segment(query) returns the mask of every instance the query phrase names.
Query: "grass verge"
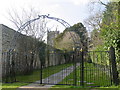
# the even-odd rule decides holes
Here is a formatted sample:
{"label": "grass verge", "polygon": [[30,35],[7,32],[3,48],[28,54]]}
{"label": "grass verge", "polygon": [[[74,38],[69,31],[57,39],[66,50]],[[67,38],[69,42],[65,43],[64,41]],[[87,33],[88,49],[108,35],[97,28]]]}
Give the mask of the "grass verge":
{"label": "grass verge", "polygon": [[[17,81],[18,81],[20,82],[8,83],[3,83],[2,86],[3,89],[8,88],[18,88],[18,87],[26,85],[30,83],[30,82],[34,82],[38,80],[40,80],[40,70],[35,70],[32,74],[28,75],[20,75],[16,77]],[[45,78],[49,76],[62,70],[63,69],[68,67],[72,65],[70,64],[63,64],[61,65],[54,66],[48,67],[43,69],[42,74],[43,78]]]}

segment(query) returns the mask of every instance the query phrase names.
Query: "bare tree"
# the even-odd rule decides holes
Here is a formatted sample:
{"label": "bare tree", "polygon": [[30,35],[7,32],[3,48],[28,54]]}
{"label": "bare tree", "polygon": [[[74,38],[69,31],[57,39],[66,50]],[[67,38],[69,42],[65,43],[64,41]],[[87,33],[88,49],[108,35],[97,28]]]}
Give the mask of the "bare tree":
{"label": "bare tree", "polygon": [[90,17],[85,20],[84,21],[85,25],[93,30],[94,29],[100,30],[98,29],[103,26],[101,26],[102,16],[102,12],[98,12],[93,15],[89,16]]}
{"label": "bare tree", "polygon": [[[30,23],[23,29],[17,32],[21,33],[21,34],[16,36],[14,35],[13,40],[15,40],[14,43],[15,41],[16,48],[18,52],[19,53],[23,52],[21,58],[22,56],[24,57],[20,59],[21,64],[19,64],[24,73],[28,73],[28,72],[32,71],[36,64],[35,64],[36,62],[40,63],[40,61],[35,57],[40,57],[38,56],[39,54],[39,47],[40,47],[42,46],[38,46],[40,42],[44,41],[43,40],[43,36],[44,37],[47,30],[46,25],[47,23],[45,19],[40,19],[35,21],[31,23]],[[16,10],[13,10],[8,12],[9,16],[9,20],[13,23],[16,29],[19,30],[20,27],[28,21],[29,21],[39,16],[37,15],[41,13],[36,13],[38,12],[34,9],[32,8],[28,10],[22,9],[21,8],[21,13]],[[18,44],[19,42],[19,46]]]}
{"label": "bare tree", "polygon": [[[94,47],[95,47],[95,46],[100,44],[101,45],[102,44],[102,40],[99,36],[100,32],[100,29],[102,26],[101,22],[102,24],[103,12],[104,11],[103,6],[104,8],[108,5],[106,3],[108,2],[104,2],[100,0],[95,0],[97,1],[91,1],[88,6],[89,6],[89,10],[91,15],[85,20],[84,21],[85,26],[86,26],[89,31],[90,39],[89,46],[92,47],[90,46]],[[95,9],[96,7],[97,9],[98,10]]]}

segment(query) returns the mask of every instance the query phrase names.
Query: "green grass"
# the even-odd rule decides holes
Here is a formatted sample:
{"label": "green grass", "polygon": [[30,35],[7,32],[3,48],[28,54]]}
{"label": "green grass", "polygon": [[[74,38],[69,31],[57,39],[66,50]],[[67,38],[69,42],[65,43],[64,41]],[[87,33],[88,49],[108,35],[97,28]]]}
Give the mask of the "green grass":
{"label": "green grass", "polygon": [[83,81],[86,81],[88,83],[94,83],[91,85],[87,85],[85,82],[85,86],[110,86],[111,84],[110,73],[105,71],[104,68],[96,67],[91,63],[91,64],[86,63],[86,66],[84,74],[85,74],[85,80]]}
{"label": "green grass", "polygon": [[[101,71],[101,70],[97,68],[92,64],[85,63],[85,66],[90,68],[85,68],[85,73],[84,71],[85,76],[85,80],[83,80],[91,83],[95,83],[91,85],[96,86],[101,84],[102,87],[98,87],[97,88],[102,88],[100,89],[107,88],[120,88],[120,84],[119,86],[117,86],[103,87],[102,84],[105,85],[103,84],[108,83],[109,79],[107,77],[109,76],[105,75],[107,74]],[[53,74],[58,72],[67,67],[71,66],[71,64],[62,64],[64,65],[60,65],[46,68],[43,69],[43,78],[45,78]],[[33,82],[39,80],[40,76],[40,70],[35,70],[31,75],[27,75],[17,76],[17,80],[19,80],[25,82]],[[89,86],[89,85],[85,83],[84,82],[85,86],[86,87],[81,87],[80,84],[80,82],[79,83],[78,81],[80,81],[80,74],[81,73],[77,73],[77,79],[77,86],[65,85],[57,85],[53,86],[50,90],[51,90],[55,88],[67,88],[65,89],[70,88],[82,88],[82,90],[84,90],[84,88],[92,88],[87,86]],[[30,83],[25,83],[17,82],[15,83],[6,83],[2,84],[2,88],[4,88],[1,90],[5,90],[7,88],[11,88],[11,90],[16,90],[16,88],[29,84]],[[73,84],[74,82],[73,83],[74,72],[72,73],[68,76],[61,82],[59,83],[62,84]],[[77,72],[81,71],[80,70],[80,67],[77,67]],[[96,79],[93,77],[97,77]],[[96,88],[96,87],[91,87],[94,88]],[[92,67],[93,69],[93,70],[91,69]]]}
{"label": "green grass", "polygon": [[[10,83],[4,83],[2,84],[2,88],[15,88],[29,84],[29,83],[26,82],[34,82],[38,80],[40,80],[40,70],[35,70],[32,74],[28,75],[20,75],[16,77],[17,81],[21,81],[20,82]],[[63,64],[61,65],[53,66],[46,68],[43,69],[43,73],[42,74],[43,78],[45,78],[53,74],[58,72],[67,67],[71,66],[71,64]]]}
{"label": "green grass", "polygon": [[4,89],[9,88],[14,89],[21,86],[27,85],[29,83],[22,83],[16,82],[14,83],[6,83],[2,84],[2,89]]}
{"label": "green grass", "polygon": [[[43,72],[42,75],[43,78],[45,78],[53,74],[58,72],[67,67],[71,65],[72,64],[61,64],[63,65],[53,66],[45,68],[44,68],[42,72]],[[27,75],[17,76],[17,81],[28,82],[34,82],[40,79],[40,70],[35,70],[31,75]]]}
{"label": "green grass", "polygon": [[[110,81],[110,77],[109,74],[106,73],[102,68],[98,68],[96,67],[91,63],[85,63],[84,74],[84,79],[85,83],[84,81],[84,87],[88,87],[92,86],[90,87],[99,86],[104,86],[111,85]],[[73,72],[69,75],[61,82],[58,84],[74,84],[74,77],[75,73]],[[74,87],[78,88],[82,88],[80,86],[80,80],[81,82],[80,77],[80,68],[78,65],[77,70],[77,74],[76,72],[77,76],[76,74],[77,84],[76,82],[77,87],[75,86],[69,86],[70,88],[74,88]],[[52,87],[54,88],[62,87],[60,86],[62,85],[58,86],[60,85],[56,86],[58,85],[54,86]]]}
{"label": "green grass", "polygon": [[71,90],[120,90],[120,85],[116,86],[112,85],[114,86],[104,87],[88,87],[76,86],[62,85],[56,85],[50,88],[52,89],[49,90],[57,90],[55,89],[59,90],[60,87],[60,90],[65,90],[63,89],[68,90],[66,89]]}
{"label": "green grass", "polygon": [[120,85],[116,86],[113,85],[109,87],[99,87],[102,88],[119,88],[119,90],[120,90]]}

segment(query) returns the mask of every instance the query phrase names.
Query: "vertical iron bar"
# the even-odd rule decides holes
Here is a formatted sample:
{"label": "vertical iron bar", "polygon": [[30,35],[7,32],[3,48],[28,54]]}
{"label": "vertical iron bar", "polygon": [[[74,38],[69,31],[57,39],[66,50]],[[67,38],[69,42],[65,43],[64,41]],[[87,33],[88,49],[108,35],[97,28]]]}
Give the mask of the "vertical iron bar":
{"label": "vertical iron bar", "polygon": [[[93,51],[92,55],[93,53],[93,62],[95,68],[97,64],[96,65],[95,55],[95,51]],[[99,70],[98,69],[98,71],[99,71]]]}
{"label": "vertical iron bar", "polygon": [[[102,64],[102,52],[100,52],[100,65],[99,76],[101,75],[104,76],[104,68]],[[102,79],[98,79],[101,80],[99,81],[103,83],[99,83],[102,85],[99,86],[104,86],[104,82],[102,82]],[[99,57],[98,58],[99,60]],[[103,77],[102,76],[102,78],[103,78]]]}
{"label": "vertical iron bar", "polygon": [[40,84],[42,84],[42,60],[40,66],[41,66],[40,69]]}
{"label": "vertical iron bar", "polygon": [[[64,65],[65,71],[66,74],[67,72],[67,70]],[[66,86],[68,83],[67,82],[67,78],[66,81]],[[64,75],[65,75],[65,74],[64,73]]]}
{"label": "vertical iron bar", "polygon": [[75,83],[74,84],[76,87],[76,81],[77,83],[76,76],[77,78],[76,73],[77,73],[76,68],[76,59],[74,62],[74,77]]}
{"label": "vertical iron bar", "polygon": [[[109,65],[110,77],[110,84],[112,85],[113,84],[112,79],[112,71],[110,58],[109,56]],[[110,53],[109,55],[110,51],[108,51],[108,55],[110,56]]]}
{"label": "vertical iron bar", "polygon": [[75,58],[76,55],[74,53],[73,58],[74,58],[73,61],[73,66],[74,78],[74,84],[76,87],[76,56]]}
{"label": "vertical iron bar", "polygon": [[81,86],[84,86],[84,53],[85,52],[81,51]]}
{"label": "vertical iron bar", "polygon": [[[73,68],[73,74],[74,72],[74,66],[75,54],[75,50],[73,53],[72,65],[73,66],[72,70]],[[74,84],[74,73],[73,75],[73,86]]]}

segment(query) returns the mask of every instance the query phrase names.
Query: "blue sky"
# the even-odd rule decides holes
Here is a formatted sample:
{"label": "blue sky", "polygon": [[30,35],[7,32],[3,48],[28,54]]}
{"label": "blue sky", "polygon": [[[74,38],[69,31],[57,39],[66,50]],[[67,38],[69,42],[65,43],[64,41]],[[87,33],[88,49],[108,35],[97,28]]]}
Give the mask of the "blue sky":
{"label": "blue sky", "polygon": [[[33,7],[34,8],[39,12],[41,13],[39,14],[50,14],[50,16],[57,17],[62,19],[66,21],[71,25],[75,24],[79,22],[82,22],[92,14],[90,11],[90,6],[89,6],[90,4],[88,3],[92,0],[2,0],[1,2],[0,9],[1,13],[0,11],[0,24],[4,24],[12,28],[14,28],[13,24],[8,20],[9,18],[8,19],[9,14],[8,16],[8,11],[14,9],[18,11],[19,13],[20,8],[23,8],[27,10],[29,7]],[[94,8],[95,11],[94,12],[98,11],[99,7],[100,8],[104,9],[105,8],[100,5],[96,5]],[[59,27],[59,24],[58,25]]]}

